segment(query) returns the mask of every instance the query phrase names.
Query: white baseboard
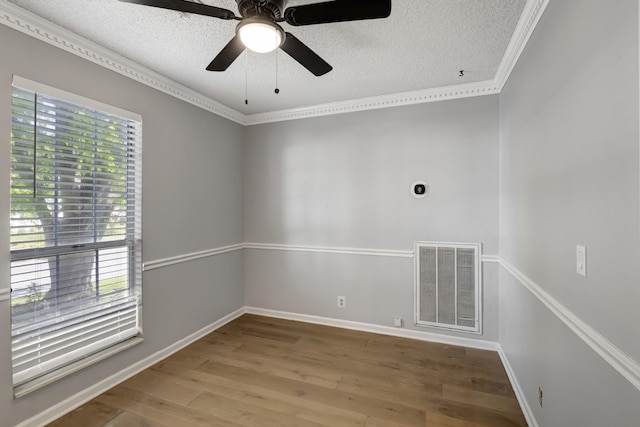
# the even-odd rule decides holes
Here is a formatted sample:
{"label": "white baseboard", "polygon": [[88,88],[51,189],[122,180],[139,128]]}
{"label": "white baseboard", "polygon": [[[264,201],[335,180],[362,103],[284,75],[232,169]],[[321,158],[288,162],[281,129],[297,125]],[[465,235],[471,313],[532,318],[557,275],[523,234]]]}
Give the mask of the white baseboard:
{"label": "white baseboard", "polygon": [[185,347],[244,314],[245,310],[241,308],[211,324],[157,352],[111,376],[93,385],[19,424],[15,427],[26,427],[43,426],[52,422],[87,402],[126,380],[166,358]]}
{"label": "white baseboard", "polygon": [[245,313],[263,316],[323,325],[386,335],[451,345],[461,346],[483,350],[498,351],[499,345],[497,342],[467,338],[399,328],[390,327],[346,320],[322,317],[296,313],[292,313],[253,307],[245,307]]}
{"label": "white baseboard", "polygon": [[530,427],[538,427],[510,365],[500,346],[497,342],[445,335],[429,332],[395,328],[359,322],[265,309],[254,307],[243,307],[226,316],[119,372],[97,383],[53,406],[16,426],[22,427],[45,426],[87,402],[178,351],[190,344],[246,313],[269,317],[284,319],[374,333],[418,340],[498,352]]}
{"label": "white baseboard", "polygon": [[501,346],[500,346],[498,350],[499,355],[515,394],[529,427],[540,427],[526,399],[523,391],[518,381],[514,371],[510,364],[508,359]]}

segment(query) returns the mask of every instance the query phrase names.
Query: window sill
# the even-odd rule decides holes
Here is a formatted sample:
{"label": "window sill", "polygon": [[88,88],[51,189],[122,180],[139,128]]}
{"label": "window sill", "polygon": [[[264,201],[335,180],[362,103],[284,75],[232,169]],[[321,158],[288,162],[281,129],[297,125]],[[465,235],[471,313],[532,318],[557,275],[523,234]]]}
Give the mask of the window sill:
{"label": "window sill", "polygon": [[36,378],[30,381],[13,388],[14,399],[18,399],[42,388],[60,379],[70,375],[78,371],[103,360],[140,343],[144,341],[141,336],[137,336],[110,347],[99,352],[65,366],[41,377]]}

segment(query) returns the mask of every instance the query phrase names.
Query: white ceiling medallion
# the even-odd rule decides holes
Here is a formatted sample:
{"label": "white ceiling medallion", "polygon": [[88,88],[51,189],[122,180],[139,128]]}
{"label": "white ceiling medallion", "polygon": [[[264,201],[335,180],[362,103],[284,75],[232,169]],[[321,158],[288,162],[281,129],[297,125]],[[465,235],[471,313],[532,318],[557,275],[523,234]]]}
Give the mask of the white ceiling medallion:
{"label": "white ceiling medallion", "polygon": [[0,2],[0,23],[21,32],[161,91],[203,109],[243,125],[250,125],[369,110],[494,94],[501,91],[547,5],[550,0],[527,0],[524,10],[516,27],[501,63],[493,80],[471,84],[453,86],[332,103],[315,106],[248,115],[243,114],[134,62],[124,57],[106,49],[7,1]]}

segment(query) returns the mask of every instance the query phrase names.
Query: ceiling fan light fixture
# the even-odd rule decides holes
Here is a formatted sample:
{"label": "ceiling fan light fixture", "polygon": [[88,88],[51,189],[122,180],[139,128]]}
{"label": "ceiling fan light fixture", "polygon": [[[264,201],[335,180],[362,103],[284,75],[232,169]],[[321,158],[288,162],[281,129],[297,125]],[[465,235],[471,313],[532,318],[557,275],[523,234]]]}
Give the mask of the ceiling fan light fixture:
{"label": "ceiling fan light fixture", "polygon": [[256,19],[246,19],[239,24],[237,28],[237,32],[243,44],[249,49],[258,53],[267,53],[276,49],[282,45],[285,35],[284,31],[280,26],[275,23],[268,21]]}

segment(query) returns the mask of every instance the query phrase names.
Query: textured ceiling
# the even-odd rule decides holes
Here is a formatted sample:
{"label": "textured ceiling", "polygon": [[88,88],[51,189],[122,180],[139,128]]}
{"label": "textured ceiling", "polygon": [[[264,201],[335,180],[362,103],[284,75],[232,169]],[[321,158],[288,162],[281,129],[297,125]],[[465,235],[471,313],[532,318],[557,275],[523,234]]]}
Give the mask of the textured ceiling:
{"label": "textured ceiling", "polygon": [[[249,52],[240,56],[227,71],[221,73],[204,71],[207,65],[234,35],[236,22],[120,2],[115,0],[9,0],[17,5],[242,113],[247,114],[291,109],[348,100],[490,80],[494,78],[527,0],[393,0],[391,16],[386,19],[294,27],[284,24],[284,28],[300,39],[333,66],[333,71],[322,77],[315,77],[283,52],[264,54]],[[237,11],[235,0],[200,0],[199,2]],[[316,0],[291,0],[286,5],[317,3]],[[279,93],[275,95],[276,81],[276,62]]]}

